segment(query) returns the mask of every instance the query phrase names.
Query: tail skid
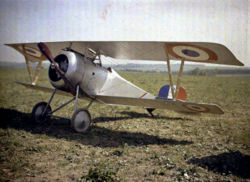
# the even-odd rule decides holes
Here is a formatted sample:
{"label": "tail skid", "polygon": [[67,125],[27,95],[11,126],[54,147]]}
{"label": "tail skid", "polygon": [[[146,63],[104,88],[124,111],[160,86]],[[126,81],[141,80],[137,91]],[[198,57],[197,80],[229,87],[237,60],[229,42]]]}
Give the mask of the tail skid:
{"label": "tail skid", "polygon": [[153,111],[156,109],[152,108],[148,108],[146,109],[150,115],[154,118]]}

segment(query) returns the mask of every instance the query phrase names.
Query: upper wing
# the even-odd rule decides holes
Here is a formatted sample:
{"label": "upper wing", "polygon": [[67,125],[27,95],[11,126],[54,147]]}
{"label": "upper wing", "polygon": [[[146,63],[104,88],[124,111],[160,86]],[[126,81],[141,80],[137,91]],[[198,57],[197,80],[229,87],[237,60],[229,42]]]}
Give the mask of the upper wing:
{"label": "upper wing", "polygon": [[[13,48],[25,56],[25,58],[29,60],[30,61],[34,62],[47,60],[47,59],[40,51],[37,47],[32,44],[28,44],[30,43],[26,44],[6,44],[9,46]],[[34,46],[31,46],[32,45]]]}
{"label": "upper wing", "polygon": [[195,103],[178,100],[160,99],[148,99],[123,97],[107,96],[102,96],[96,95],[96,99],[106,104],[121,105],[135,106],[139,106],[147,108],[163,109],[172,110],[177,112],[192,113],[207,113],[218,114],[222,114],[224,113],[222,109],[218,106],[215,104]]}
{"label": "upper wing", "polygon": [[[85,48],[88,47],[96,51],[100,50],[99,51],[103,54],[107,56],[119,59],[141,60],[162,61],[166,61],[167,55],[173,60],[177,60],[184,59],[188,61],[198,62],[219,64],[232,65],[236,65],[240,66],[243,65],[232,53],[231,51],[224,46],[220,44],[203,42],[158,42],[126,41],[91,41],[93,42],[75,41],[77,42],[72,42],[73,44],[71,48],[75,50],[80,52],[84,52]],[[37,48],[37,43],[21,43],[17,44],[6,44],[9,46],[13,47],[20,52],[25,55],[31,57],[31,59],[37,59],[38,54],[40,56],[40,52]],[[71,42],[50,42],[46,43],[52,52],[53,56],[56,56],[60,51],[62,49],[70,45]],[[22,46],[26,47],[24,52]],[[44,59],[42,56],[38,59]]]}

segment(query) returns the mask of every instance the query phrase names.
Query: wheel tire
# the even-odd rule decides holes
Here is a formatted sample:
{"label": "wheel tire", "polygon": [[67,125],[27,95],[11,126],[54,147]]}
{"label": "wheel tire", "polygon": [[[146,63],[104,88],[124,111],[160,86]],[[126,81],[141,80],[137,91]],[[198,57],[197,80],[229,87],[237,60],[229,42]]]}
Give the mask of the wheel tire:
{"label": "wheel tire", "polygon": [[41,103],[37,103],[33,108],[32,113],[32,119],[35,123],[40,124],[44,123],[45,121],[50,119],[50,116],[48,116],[48,113],[51,112],[51,107],[52,106],[48,105],[46,112],[45,111],[43,116],[42,114],[47,104],[46,102],[39,102]]}
{"label": "wheel tire", "polygon": [[75,111],[72,117],[71,121],[71,125],[74,130],[79,133],[84,133],[82,134],[89,132],[91,123],[91,117],[89,112],[87,111],[89,110],[83,109],[79,109]]}

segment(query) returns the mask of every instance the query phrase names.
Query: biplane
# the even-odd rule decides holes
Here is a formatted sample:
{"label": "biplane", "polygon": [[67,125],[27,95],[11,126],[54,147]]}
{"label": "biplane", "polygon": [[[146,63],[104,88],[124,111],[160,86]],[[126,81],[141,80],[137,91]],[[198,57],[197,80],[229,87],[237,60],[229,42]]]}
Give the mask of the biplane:
{"label": "biplane", "polygon": [[[42,101],[33,107],[32,116],[35,123],[42,123],[52,117],[58,117],[54,113],[74,101],[75,110],[71,119],[71,125],[76,132],[85,133],[89,131],[91,124],[91,117],[88,110],[94,102],[111,105],[122,105],[143,107],[153,116],[152,112],[156,109],[167,109],[182,113],[200,113],[223,114],[223,110],[217,104],[196,103],[186,101],[186,91],[181,85],[181,80],[185,61],[242,66],[243,64],[235,57],[231,51],[221,44],[202,42],[148,42],[100,41],[86,42],[82,41],[74,42],[20,43],[10,44],[6,44],[21,53],[25,59],[31,83],[16,82],[30,89],[39,90],[52,93],[47,103]],[[161,61],[165,61],[168,69],[169,83],[160,88],[158,96],[155,96],[140,88],[120,76],[112,67],[105,68],[102,63],[102,55],[116,59],[123,59],[136,61],[140,60]],[[47,59],[50,63],[48,73],[49,81],[54,88],[36,85],[42,64]],[[70,100],[53,110],[50,105],[55,94],[64,95],[72,97]],[[181,61],[180,68],[176,85],[174,85],[172,77],[170,60],[177,60]],[[78,107],[78,99],[84,99],[89,102],[86,107]],[[37,62],[34,77],[32,74],[31,62]]]}

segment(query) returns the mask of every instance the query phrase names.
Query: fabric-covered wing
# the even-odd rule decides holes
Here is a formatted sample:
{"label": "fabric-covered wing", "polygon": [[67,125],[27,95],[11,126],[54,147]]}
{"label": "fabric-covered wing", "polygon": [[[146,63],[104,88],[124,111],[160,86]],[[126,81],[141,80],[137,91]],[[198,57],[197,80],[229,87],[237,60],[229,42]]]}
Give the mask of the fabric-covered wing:
{"label": "fabric-covered wing", "polygon": [[112,105],[119,105],[138,106],[148,108],[163,109],[172,110],[177,112],[190,113],[207,113],[218,114],[222,114],[224,113],[220,107],[214,104],[196,103],[189,102],[177,100],[161,99],[148,99],[134,98],[124,97],[104,96],[96,96],[96,100],[97,99],[101,102]]}
{"label": "fabric-covered wing", "polygon": [[[196,103],[188,102],[177,100],[177,101],[166,99],[148,99],[136,98],[124,97],[106,96],[102,96],[98,95],[93,97],[97,98],[96,99],[96,101],[105,104],[115,105],[119,105],[138,106],[148,108],[165,109],[172,110],[177,112],[192,113],[204,113],[223,114],[224,112],[217,105],[213,104]],[[39,90],[45,92],[51,93],[55,90],[54,89],[49,87],[39,86],[21,82],[15,82],[17,83],[31,89],[35,90]],[[62,90],[57,90],[57,94],[65,96],[71,96],[72,98],[72,94],[68,92],[60,91]],[[83,97],[81,99],[88,99],[87,97]]]}
{"label": "fabric-covered wing", "polygon": [[223,45],[214,43],[198,42],[189,43],[183,42],[175,43],[177,42],[172,42],[170,43],[166,43],[166,49],[168,53],[170,59],[174,60],[179,59],[183,59],[186,61],[196,62],[207,63],[219,64],[230,65],[235,65],[241,66],[245,65],[243,64],[238,60],[237,59],[229,49]]}
{"label": "fabric-covered wing", "polygon": [[34,62],[47,60],[47,59],[40,51],[35,45],[31,44],[27,43],[29,44],[6,44],[9,46],[13,48],[19,52],[23,55],[30,61]]}
{"label": "fabric-covered wing", "polygon": [[[34,85],[27,83],[16,81],[16,83],[26,87],[27,88],[35,90],[38,90],[44,92],[51,93],[55,90],[52,88],[46,87],[44,86]],[[57,89],[56,94],[64,96],[74,97],[73,96],[70,92],[68,92],[60,90]],[[91,100],[87,97],[81,96],[83,97],[79,97],[79,99],[82,99],[90,101],[88,100]]]}
{"label": "fabric-covered wing", "polygon": [[236,58],[229,49],[224,46],[220,44],[203,42],[89,42],[88,45],[95,50],[101,50],[104,54],[111,57],[119,59],[143,60],[166,61],[166,53],[167,51],[171,60],[179,60],[185,58],[186,61],[209,63],[242,66],[243,64],[239,61]]}
{"label": "fabric-covered wing", "polygon": [[[224,46],[220,44],[203,42],[154,42],[132,41],[93,41],[89,42],[81,41],[74,41],[71,48],[77,51],[84,53],[86,47],[90,48],[96,51],[100,51],[101,54],[114,58],[119,59],[139,60],[162,61],[166,61],[167,58],[166,53],[167,51],[170,59],[175,60],[179,60],[185,58],[186,61],[209,63],[231,65],[236,65],[240,66],[243,65],[232,53],[231,51]],[[13,47],[20,52],[32,58],[32,59],[36,59],[36,56],[40,55],[39,50],[37,50],[37,43],[21,43],[19,44],[6,44],[9,46]],[[60,50],[70,45],[70,41],[66,42],[46,42],[54,57],[60,52]],[[22,46],[27,47],[25,53],[22,49]]]}

